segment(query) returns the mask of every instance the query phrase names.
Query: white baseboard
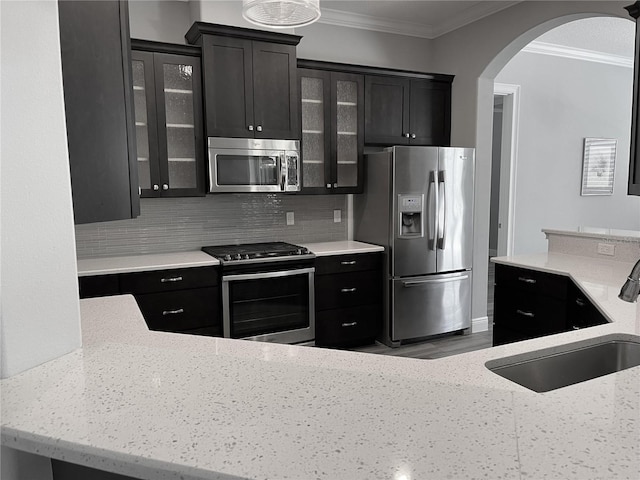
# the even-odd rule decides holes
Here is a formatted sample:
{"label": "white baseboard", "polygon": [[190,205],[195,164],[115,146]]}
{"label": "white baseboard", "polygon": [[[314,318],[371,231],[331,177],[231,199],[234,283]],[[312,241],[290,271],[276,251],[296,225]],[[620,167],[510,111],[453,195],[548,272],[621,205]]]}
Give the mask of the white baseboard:
{"label": "white baseboard", "polygon": [[481,317],[472,319],[471,332],[472,333],[476,333],[480,332],[487,331],[489,326],[487,321],[489,321],[488,316],[483,316],[485,317]]}

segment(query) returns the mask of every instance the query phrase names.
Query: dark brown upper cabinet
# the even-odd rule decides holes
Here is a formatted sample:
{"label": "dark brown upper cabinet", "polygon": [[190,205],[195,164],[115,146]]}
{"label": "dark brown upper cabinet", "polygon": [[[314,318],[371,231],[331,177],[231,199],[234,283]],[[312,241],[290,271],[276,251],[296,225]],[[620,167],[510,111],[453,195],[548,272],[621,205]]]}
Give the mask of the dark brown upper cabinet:
{"label": "dark brown upper cabinet", "polygon": [[299,139],[298,94],[296,67],[296,46],[300,40],[300,36],[196,22],[185,36],[188,42],[202,47],[202,57],[207,136],[259,138]]}
{"label": "dark brown upper cabinet", "polygon": [[451,84],[454,77],[447,75],[425,75],[407,73],[402,75],[367,75],[365,81],[365,144],[372,145],[429,145],[450,146]]}
{"label": "dark brown upper cabinet", "polygon": [[135,218],[140,211],[136,162],[136,148],[130,51],[128,2],[59,1],[58,5],[63,82],[68,146],[75,224]]}
{"label": "dark brown upper cabinet", "polygon": [[134,88],[138,176],[142,197],[177,197],[205,195],[205,153],[200,58],[200,49],[196,47],[175,45],[137,40],[132,40],[132,64]]}
{"label": "dark brown upper cabinet", "polygon": [[[302,138],[301,144],[302,154],[302,193],[322,194],[333,193],[360,193],[363,187],[362,180],[363,176],[362,165],[364,141],[364,76],[343,72],[305,68],[298,68],[298,75],[300,83]],[[299,61],[299,67],[305,64],[319,66],[320,62],[311,62]]]}
{"label": "dark brown upper cabinet", "polygon": [[639,150],[640,146],[640,112],[639,108],[640,96],[640,51],[638,47],[640,40],[640,32],[638,26],[640,15],[640,2],[636,2],[626,8],[629,13],[636,21],[636,44],[634,67],[633,100],[632,107],[632,125],[630,141],[631,145],[630,152],[630,156],[628,190],[628,195],[633,195],[640,196],[640,154]]}

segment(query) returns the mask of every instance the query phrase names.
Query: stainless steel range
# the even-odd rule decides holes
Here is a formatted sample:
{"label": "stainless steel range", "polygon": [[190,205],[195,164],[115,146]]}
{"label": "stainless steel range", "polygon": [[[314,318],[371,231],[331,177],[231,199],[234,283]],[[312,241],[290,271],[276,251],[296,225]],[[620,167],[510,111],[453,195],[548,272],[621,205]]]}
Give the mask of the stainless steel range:
{"label": "stainless steel range", "polygon": [[314,292],[314,261],[315,255],[303,247],[283,242],[212,246],[201,248],[205,252],[221,261],[222,278],[223,333],[225,337],[284,343],[298,343],[312,341],[315,337]]}

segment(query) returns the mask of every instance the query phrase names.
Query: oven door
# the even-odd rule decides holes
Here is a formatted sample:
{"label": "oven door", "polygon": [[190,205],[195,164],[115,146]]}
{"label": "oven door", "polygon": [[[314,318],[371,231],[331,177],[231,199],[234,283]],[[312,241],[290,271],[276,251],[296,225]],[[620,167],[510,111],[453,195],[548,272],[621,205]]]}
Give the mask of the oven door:
{"label": "oven door", "polygon": [[284,184],[282,176],[282,168],[284,161],[284,152],[273,150],[257,150],[221,149],[209,148],[209,184],[211,193],[224,192],[284,192]]}
{"label": "oven door", "polygon": [[223,332],[225,337],[284,343],[297,343],[310,341],[315,338],[314,291],[314,268],[300,268],[291,270],[223,275],[222,280],[223,320]]}

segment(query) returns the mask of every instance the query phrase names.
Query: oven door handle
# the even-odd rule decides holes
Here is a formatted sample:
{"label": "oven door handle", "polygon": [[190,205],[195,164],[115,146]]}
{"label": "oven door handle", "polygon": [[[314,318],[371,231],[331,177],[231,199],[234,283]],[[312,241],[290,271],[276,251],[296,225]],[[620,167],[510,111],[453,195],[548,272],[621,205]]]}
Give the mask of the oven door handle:
{"label": "oven door handle", "polygon": [[221,278],[223,282],[239,281],[244,280],[264,279],[282,277],[305,274],[314,273],[316,268],[311,267],[309,268],[296,269],[292,270],[278,271],[255,273],[243,274],[226,275]]}

